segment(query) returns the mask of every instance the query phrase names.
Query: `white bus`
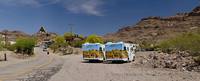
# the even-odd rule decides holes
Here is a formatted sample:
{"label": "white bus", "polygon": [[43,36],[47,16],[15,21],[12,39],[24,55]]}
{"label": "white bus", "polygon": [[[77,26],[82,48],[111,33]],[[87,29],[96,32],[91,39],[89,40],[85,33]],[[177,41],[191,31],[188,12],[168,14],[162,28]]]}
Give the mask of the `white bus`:
{"label": "white bus", "polygon": [[108,61],[124,61],[128,62],[133,61],[135,60],[136,46],[138,45],[134,44],[126,43],[122,42],[112,43],[113,42],[108,42],[107,44],[106,42],[105,49],[105,60]]}
{"label": "white bus", "polygon": [[103,61],[105,57],[105,45],[98,43],[86,43],[82,45],[83,55],[83,60],[90,60],[88,61],[96,60]]}

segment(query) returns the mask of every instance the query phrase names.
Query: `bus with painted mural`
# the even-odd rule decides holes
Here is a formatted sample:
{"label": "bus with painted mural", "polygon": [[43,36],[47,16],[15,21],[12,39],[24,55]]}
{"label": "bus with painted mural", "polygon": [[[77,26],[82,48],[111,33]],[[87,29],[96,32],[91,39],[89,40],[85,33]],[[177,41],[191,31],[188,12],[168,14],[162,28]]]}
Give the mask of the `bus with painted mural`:
{"label": "bus with painted mural", "polygon": [[105,44],[105,60],[108,61],[124,61],[128,62],[133,61],[135,60],[135,56],[137,44],[126,43],[122,42],[112,43],[113,42],[109,42]]}
{"label": "bus with painted mural", "polygon": [[89,61],[96,60],[103,61],[105,57],[105,45],[98,43],[86,43],[82,45],[83,55],[83,60],[88,60]]}

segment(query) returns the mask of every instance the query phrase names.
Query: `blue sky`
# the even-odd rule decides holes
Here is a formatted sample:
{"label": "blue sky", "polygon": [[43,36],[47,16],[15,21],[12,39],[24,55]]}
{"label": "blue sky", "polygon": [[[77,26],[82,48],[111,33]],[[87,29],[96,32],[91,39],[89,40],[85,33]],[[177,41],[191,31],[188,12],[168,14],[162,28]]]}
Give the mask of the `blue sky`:
{"label": "blue sky", "polygon": [[92,34],[104,35],[104,34],[117,31],[120,28],[124,26],[133,25],[137,23],[141,18],[151,16],[169,16],[174,15],[179,12],[189,12],[195,7],[200,4],[200,0],[0,0],[0,30],[8,29],[11,30],[20,30],[30,34],[37,32],[39,30],[40,26],[44,26],[48,31],[57,33],[62,34],[65,32],[71,31],[70,30],[69,24],[73,24],[73,31],[79,34],[87,35]]}

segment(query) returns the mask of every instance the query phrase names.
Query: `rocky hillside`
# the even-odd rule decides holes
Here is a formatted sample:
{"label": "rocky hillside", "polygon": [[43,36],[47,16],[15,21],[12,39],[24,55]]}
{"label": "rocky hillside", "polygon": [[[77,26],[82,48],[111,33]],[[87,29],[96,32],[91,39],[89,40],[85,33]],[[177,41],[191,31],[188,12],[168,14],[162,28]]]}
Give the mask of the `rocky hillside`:
{"label": "rocky hillside", "polygon": [[177,34],[183,33],[184,32],[195,31],[199,29],[200,29],[200,6],[199,6],[195,8],[190,12],[188,13],[178,13],[174,16],[166,17],[154,17],[154,16],[141,19],[136,25],[124,27],[125,28],[120,29],[115,33],[106,34],[104,37],[105,40],[110,41],[122,41],[131,42],[144,43],[148,42],[155,43],[161,41],[159,40],[167,39],[167,38],[175,36]]}
{"label": "rocky hillside", "polygon": [[41,27],[39,31],[36,33],[32,35],[35,37],[36,37],[38,42],[46,41],[50,41],[51,40],[55,37],[57,36],[57,34],[52,32],[48,32],[47,29],[46,31],[44,27]]}
{"label": "rocky hillside", "polygon": [[6,34],[8,41],[15,41],[17,38],[22,37],[29,37],[31,36],[21,31],[14,31],[4,30],[0,32],[0,35],[2,35],[2,37],[6,37],[4,35]]}

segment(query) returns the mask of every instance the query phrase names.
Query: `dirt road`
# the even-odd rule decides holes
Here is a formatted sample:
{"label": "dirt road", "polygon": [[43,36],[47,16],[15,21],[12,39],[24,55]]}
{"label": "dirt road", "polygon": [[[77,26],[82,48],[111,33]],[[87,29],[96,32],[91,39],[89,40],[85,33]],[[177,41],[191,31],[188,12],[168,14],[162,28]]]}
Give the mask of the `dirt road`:
{"label": "dirt road", "polygon": [[[24,61],[18,60],[16,59],[14,63],[7,64],[0,66],[0,81],[2,80],[3,81],[27,81],[23,79],[29,79],[28,80],[29,81],[41,81],[41,80],[29,80],[32,76],[37,77],[34,75],[42,75],[41,73],[39,74],[40,73],[36,74],[32,74],[38,70],[44,69],[49,71],[49,67],[51,67],[58,66],[56,65],[62,63],[62,60],[58,57],[53,54],[49,55],[47,55],[45,51],[44,53],[41,48],[36,48],[35,51],[35,57],[34,57],[30,59],[28,59]],[[8,58],[11,59],[11,57]],[[45,81],[43,79],[42,81]],[[13,62],[12,60],[11,62]]]}
{"label": "dirt road", "polygon": [[167,69],[156,69],[149,67],[144,67],[140,65],[135,64],[134,62],[130,63],[116,64],[95,63],[83,63],[81,59],[81,55],[72,55],[68,56],[64,56],[65,62],[61,70],[50,79],[49,81],[199,81],[200,79],[200,73],[192,72],[183,72],[175,70]]}

